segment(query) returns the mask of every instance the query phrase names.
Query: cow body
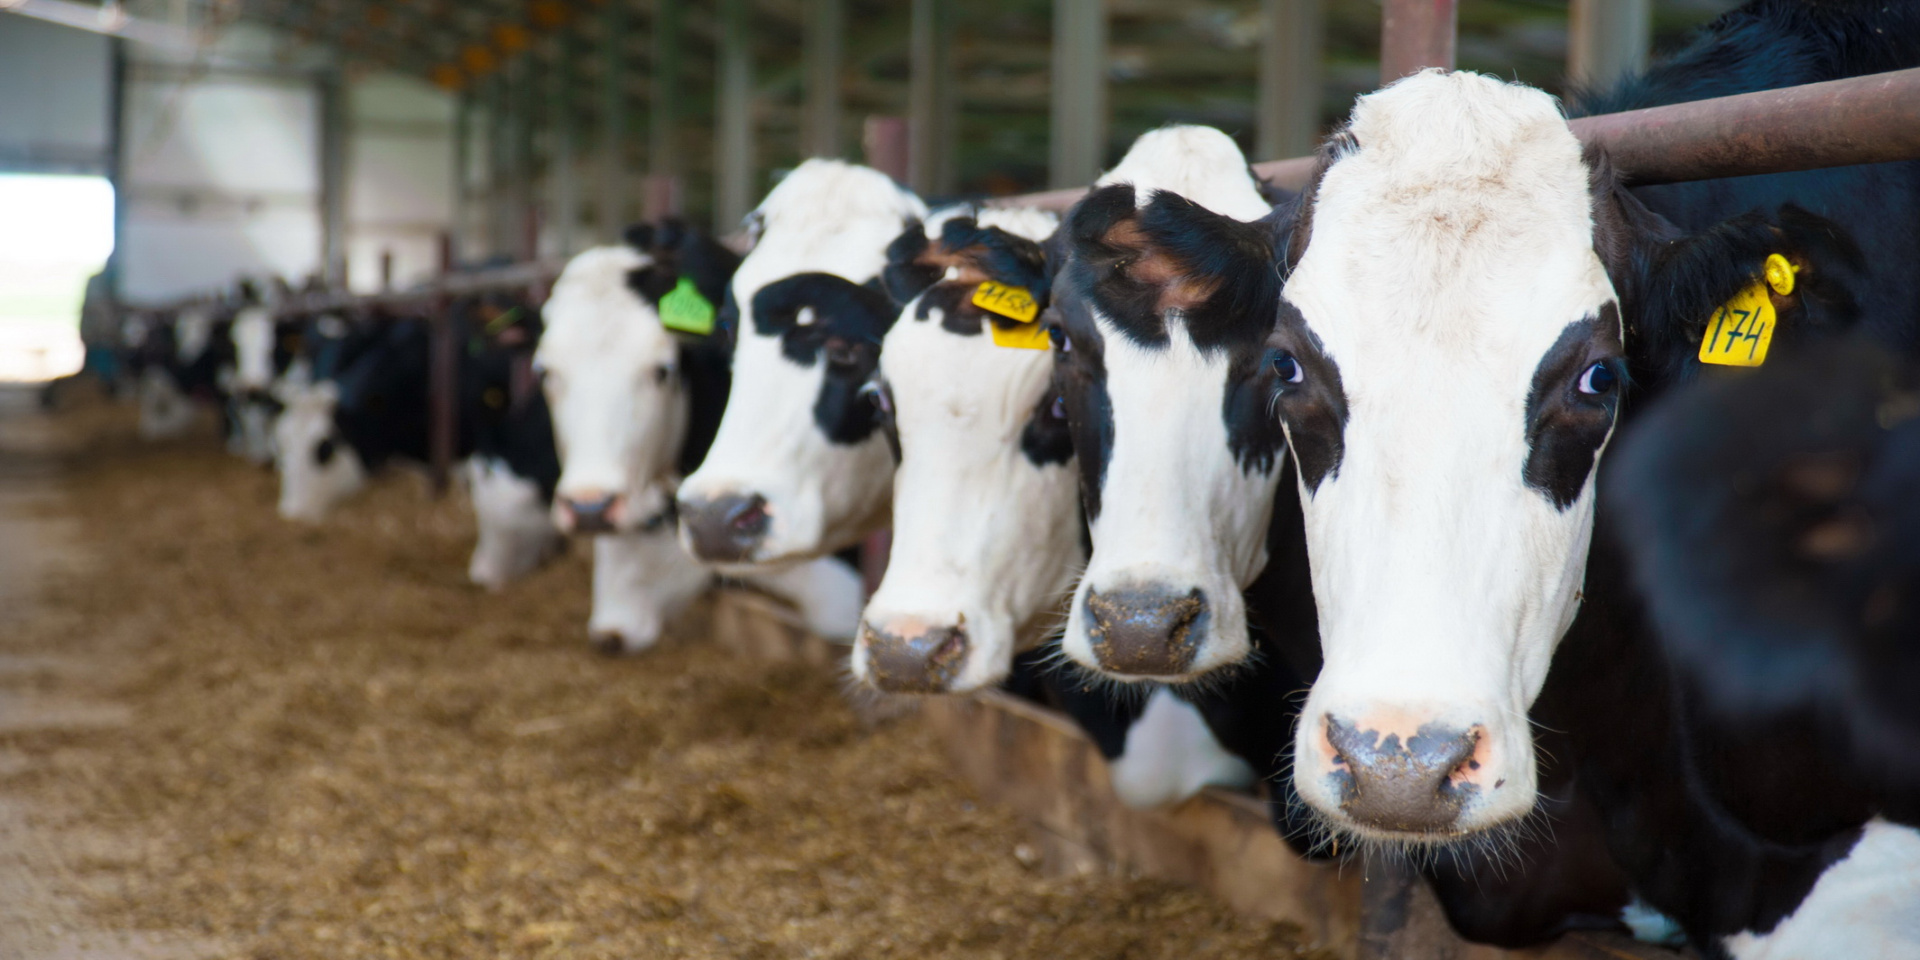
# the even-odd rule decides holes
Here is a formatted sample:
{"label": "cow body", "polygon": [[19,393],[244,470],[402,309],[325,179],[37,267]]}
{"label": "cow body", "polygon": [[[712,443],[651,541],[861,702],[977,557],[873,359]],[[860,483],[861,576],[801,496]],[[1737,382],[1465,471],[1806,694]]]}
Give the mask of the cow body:
{"label": "cow body", "polygon": [[474,449],[466,468],[476,520],[477,542],[469,564],[469,580],[495,591],[536,569],[562,547],[562,538],[552,519],[551,507],[560,471],[550,411],[533,370],[533,353],[543,328],[537,311],[503,298],[486,298],[461,307],[479,311],[468,326],[472,332],[462,360],[460,415],[474,436]]}

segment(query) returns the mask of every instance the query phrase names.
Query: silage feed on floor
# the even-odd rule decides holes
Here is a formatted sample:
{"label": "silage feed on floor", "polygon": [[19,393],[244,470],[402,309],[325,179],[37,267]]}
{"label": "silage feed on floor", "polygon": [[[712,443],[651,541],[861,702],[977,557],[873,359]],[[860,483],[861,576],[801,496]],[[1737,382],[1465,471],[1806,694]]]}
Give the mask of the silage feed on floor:
{"label": "silage feed on floor", "polygon": [[256,958],[698,957],[1235,958],[1296,956],[1292,929],[1237,916],[1205,894],[1155,881],[1117,876],[1050,877],[1021,865],[1024,829],[1010,813],[973,801],[917,718],[867,728],[846,705],[835,675],[733,656],[704,637],[698,611],[656,652],[616,662],[590,654],[583,637],[588,575],[584,548],[502,594],[486,595],[463,580],[472,522],[459,496],[433,502],[416,476],[390,475],[321,528],[293,526],[274,515],[275,477],[224,455],[210,437],[153,448],[131,442],[123,419],[93,417],[98,436],[64,473],[62,507],[77,518],[88,573],[55,581],[25,626],[0,639],[0,653],[81,660],[93,668],[36,678],[68,695],[125,704],[133,721],[99,729],[0,732],[0,750],[25,759],[0,772],[0,789],[62,813],[46,827],[124,838],[79,863],[88,915],[103,927],[188,931]]}

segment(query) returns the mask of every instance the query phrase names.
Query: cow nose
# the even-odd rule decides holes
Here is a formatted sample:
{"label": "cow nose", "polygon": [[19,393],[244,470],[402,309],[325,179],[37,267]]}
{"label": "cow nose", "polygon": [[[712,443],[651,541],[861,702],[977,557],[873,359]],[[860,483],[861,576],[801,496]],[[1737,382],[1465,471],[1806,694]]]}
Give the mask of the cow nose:
{"label": "cow nose", "polygon": [[729,494],[707,499],[679,500],[678,511],[692,551],[698,558],[711,562],[742,562],[750,559],[753,551],[765,535],[770,521],[766,500],[758,494],[746,495]]}
{"label": "cow nose", "polygon": [[948,691],[965,662],[970,647],[964,620],[953,626],[916,629],[910,625],[896,632],[875,627],[862,620],[859,641],[866,649],[866,680],[872,687],[887,693],[938,693]]}
{"label": "cow nose", "polygon": [[1163,587],[1149,586],[1114,590],[1103,593],[1089,588],[1085,603],[1091,646],[1102,670],[1113,674],[1163,677],[1184,674],[1193,661],[1198,641],[1196,628],[1202,624],[1208,610],[1205,594],[1196,587],[1182,594]]}
{"label": "cow nose", "polygon": [[1424,724],[1403,741],[1400,734],[1363,728],[1328,714],[1324,717],[1323,730],[1333,754],[1333,776],[1340,795],[1341,809],[1357,823],[1382,830],[1425,833],[1446,831],[1457,822],[1463,802],[1477,789],[1471,774],[1482,765],[1475,755],[1483,739],[1484,729],[1477,725],[1465,731],[1434,723]]}
{"label": "cow nose", "polygon": [[571,522],[574,532],[586,534],[610,533],[615,531],[620,497],[614,494],[585,494],[561,498]]}

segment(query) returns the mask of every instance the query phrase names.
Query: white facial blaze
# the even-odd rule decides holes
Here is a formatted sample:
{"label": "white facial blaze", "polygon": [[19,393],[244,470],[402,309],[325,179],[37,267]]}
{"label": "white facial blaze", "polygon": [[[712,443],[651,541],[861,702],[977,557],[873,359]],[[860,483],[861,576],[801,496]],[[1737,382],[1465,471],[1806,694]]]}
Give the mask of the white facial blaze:
{"label": "white facial blaze", "polygon": [[740,315],[730,397],[716,439],[703,464],[682,484],[683,501],[757,495],[764,498],[770,525],[750,559],[756,563],[818,555],[847,546],[885,521],[892,463],[884,438],[876,432],[857,445],[831,444],[812,417],[825,369],[823,356],[804,368],[781,354],[778,336],[763,335],[754,329],[753,297],[764,286],[797,274],[821,271],[861,285],[879,275],[886,262],[885,250],[907,221],[927,216],[924,203],[877,171],[836,161],[815,159],[804,162],[771,191],[754,215],[761,227],[759,240],[737,270],[730,286]]}
{"label": "white facial blaze", "polygon": [[291,398],[275,425],[276,464],[281,486],[278,511],[284,518],[308,522],[320,522],[331,510],[366,484],[366,472],[356,452],[335,433],[333,417],[338,397],[331,382],[308,388]]}
{"label": "white facial blaze", "polygon": [[562,467],[555,500],[619,497],[621,504],[614,516],[617,526],[628,530],[659,514],[672,498],[671,476],[685,433],[688,411],[677,368],[678,349],[671,335],[662,327],[655,308],[627,286],[628,272],[648,266],[651,259],[628,247],[602,247],[576,255],[558,280],[543,311],[545,330],[536,351],[535,364],[544,371],[543,386],[550,406]]}
{"label": "white facial blaze", "polygon": [[593,538],[592,610],[589,623],[589,636],[612,638],[624,652],[637,652],[656,645],[666,625],[687,608],[712,582],[712,573],[681,550],[670,528],[651,531],[608,534]]}
{"label": "white facial blaze", "polygon": [[514,473],[504,462],[476,457],[467,464],[470,494],[476,517],[477,543],[470,560],[469,580],[491,590],[501,590],[509,583],[532,572],[560,547],[560,538],[536,483]]}
{"label": "white facial blaze", "polygon": [[[1227,370],[1224,355],[1209,356],[1196,348],[1177,315],[1168,318],[1169,344],[1158,347],[1138,347],[1106,318],[1096,316],[1104,350],[1107,390],[1113,411],[1114,441],[1101,490],[1101,510],[1091,527],[1094,551],[1074,598],[1062,649],[1077,662],[1098,669],[1086,606],[1088,589],[1106,591],[1150,584],[1182,594],[1196,588],[1204,594],[1208,612],[1200,624],[1190,674],[1239,661],[1249,651],[1241,590],[1265,567],[1265,535],[1277,472],[1249,472],[1236,462],[1227,440],[1224,399]],[[1251,222],[1270,213],[1237,146],[1223,132],[1207,127],[1175,126],[1145,133],[1099,184],[1132,183],[1137,204],[1146,205],[1155,190],[1178,194],[1220,215]]]}
{"label": "white facial blaze", "polygon": [[1181,594],[1197,587],[1205,597],[1208,613],[1190,671],[1194,675],[1244,659],[1249,651],[1242,591],[1266,566],[1265,533],[1271,513],[1275,474],[1242,468],[1232,457],[1225,420],[1226,357],[1202,355],[1175,321],[1169,345],[1141,348],[1103,321],[1105,360],[1114,431],[1099,514],[1091,526],[1094,552],[1075,598],[1063,646],[1069,657],[1091,666],[1097,664],[1090,637],[1086,599],[1088,589],[1110,592],[1138,585],[1161,585]]}
{"label": "white facial blaze", "polygon": [[1427,73],[1360,100],[1351,128],[1359,147],[1333,164],[1319,187],[1308,248],[1284,290],[1337,368],[1349,410],[1339,467],[1302,499],[1325,664],[1302,714],[1295,777],[1303,798],[1338,821],[1342,816],[1325,737],[1326,717],[1404,739],[1429,723],[1460,732],[1482,730],[1479,773],[1455,829],[1475,830],[1522,814],[1534,805],[1535,765],[1527,710],[1543,682],[1554,647],[1575,612],[1593,519],[1592,484],[1564,511],[1522,477],[1529,457],[1527,402],[1539,364],[1569,325],[1598,314],[1614,294],[1593,248],[1587,169],[1579,147],[1550,96],[1471,74]]}
{"label": "white facial blaze", "polygon": [[[1035,410],[1048,400],[1052,360],[1049,351],[996,347],[988,331],[966,336],[945,329],[939,309],[920,321],[917,298],[904,309],[881,351],[881,372],[890,386],[903,456],[893,480],[893,539],[888,570],[864,613],[869,626],[897,636],[965,624],[967,654],[949,689],[974,690],[1005,678],[1014,652],[1036,644],[1054,623],[1055,611],[1084,560],[1080,542],[1076,479],[1071,462],[1036,464],[1021,450],[1022,435]],[[1038,241],[1051,234],[1055,219],[1032,211],[984,212],[977,221]],[[867,648],[861,643],[852,656],[855,677],[867,679]]]}

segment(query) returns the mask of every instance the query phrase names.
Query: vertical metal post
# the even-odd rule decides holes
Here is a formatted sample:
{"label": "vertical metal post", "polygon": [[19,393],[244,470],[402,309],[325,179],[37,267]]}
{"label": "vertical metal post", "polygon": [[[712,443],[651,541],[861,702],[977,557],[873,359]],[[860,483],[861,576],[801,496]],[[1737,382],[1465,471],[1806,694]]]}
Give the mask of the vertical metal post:
{"label": "vertical metal post", "polygon": [[803,42],[806,82],[806,99],[803,154],[816,157],[839,157],[841,153],[841,103],[840,84],[844,23],[844,0],[807,0],[807,19]]}
{"label": "vertical metal post", "polygon": [[681,213],[681,193],[679,184],[680,160],[676,146],[679,93],[681,74],[681,0],[655,0],[653,27],[653,72],[649,125],[649,176],[646,188],[644,217],[655,221]]}
{"label": "vertical metal post", "polygon": [[335,66],[322,72],[317,81],[319,132],[318,138],[320,186],[321,272],[329,286],[343,287],[346,283],[347,141],[347,106],[343,77]]}
{"label": "vertical metal post", "polygon": [[1381,81],[1383,85],[1428,67],[1453,68],[1457,33],[1457,0],[1384,0],[1381,59]]}
{"label": "vertical metal post", "polygon": [[571,93],[571,52],[568,32],[563,29],[550,40],[552,57],[547,72],[549,147],[548,177],[550,218],[558,257],[569,258],[575,250],[580,206],[575,155],[576,119]]}
{"label": "vertical metal post", "polygon": [[[451,303],[443,285],[441,293],[434,298],[431,310],[428,396],[429,402],[429,478],[435,497],[444,495],[450,487],[451,467],[456,452],[458,425],[458,356],[457,331],[451,315]],[[453,266],[451,238],[443,233],[440,246],[440,271],[436,282],[444,283]]]}
{"label": "vertical metal post", "polygon": [[1322,78],[1321,53],[1324,29],[1324,0],[1262,0],[1262,36],[1259,87],[1256,155],[1263,160],[1302,156],[1312,152],[1319,134]]}
{"label": "vertical metal post", "polygon": [[628,76],[625,49],[628,10],[625,0],[607,0],[602,9],[601,36],[600,144],[601,162],[597,218],[598,234],[602,242],[615,242],[620,238],[628,217],[626,154],[627,110],[626,84]]}
{"label": "vertical metal post", "polygon": [[714,229],[721,234],[732,233],[751,209],[754,162],[753,151],[750,28],[747,0],[720,0],[720,45],[717,69],[718,102],[716,108]]}
{"label": "vertical metal post", "polygon": [[910,31],[908,116],[909,120],[908,184],[924,196],[950,193],[953,187],[952,152],[955,99],[950,50],[950,0],[912,0]]}
{"label": "vertical metal post", "polygon": [[447,260],[457,261],[460,247],[471,241],[471,204],[472,136],[475,108],[472,87],[470,83],[455,94],[450,232],[448,236],[450,251]]}
{"label": "vertical metal post", "polygon": [[1643,70],[1647,64],[1651,42],[1651,0],[1572,0],[1569,21],[1568,76],[1574,83],[1587,88],[1604,87],[1625,75]]}
{"label": "vertical metal post", "polygon": [[509,97],[512,103],[510,129],[512,159],[511,190],[515,232],[510,248],[516,260],[529,261],[537,258],[540,223],[536,210],[534,148],[536,127],[534,117],[536,65],[530,51],[522,50],[508,62],[508,73],[511,79]]}
{"label": "vertical metal post", "polygon": [[489,86],[490,102],[489,115],[489,159],[487,185],[490,212],[489,223],[489,253],[494,256],[512,255],[518,228],[512,201],[513,153],[510,82],[507,72],[504,68],[495,73]]}
{"label": "vertical metal post", "polygon": [[1081,186],[1094,180],[1104,163],[1107,131],[1107,20],[1104,0],[1054,0],[1054,23],[1051,89],[1050,182],[1054,188]]}
{"label": "vertical metal post", "polygon": [[866,164],[904,183],[909,171],[910,134],[908,121],[903,117],[875,115],[867,117],[863,126],[863,151]]}
{"label": "vertical metal post", "polygon": [[[116,36],[110,39],[110,75],[107,173],[114,192],[113,221],[114,253],[109,256],[106,266],[108,288],[116,308],[123,297],[124,256],[121,252],[126,241],[126,225],[128,220],[130,183],[126,145],[126,107],[129,66],[126,40]],[[117,319],[110,335],[118,340]]]}

